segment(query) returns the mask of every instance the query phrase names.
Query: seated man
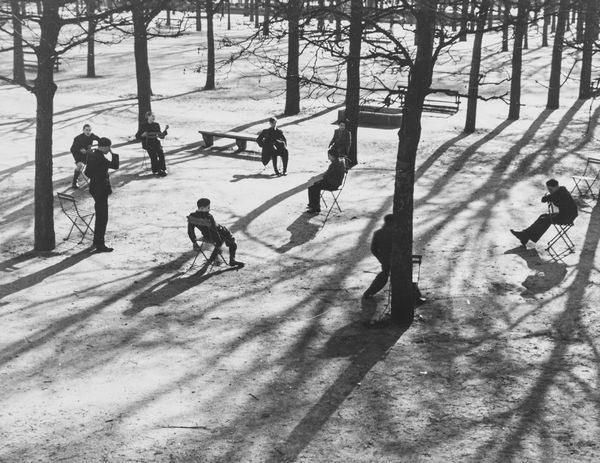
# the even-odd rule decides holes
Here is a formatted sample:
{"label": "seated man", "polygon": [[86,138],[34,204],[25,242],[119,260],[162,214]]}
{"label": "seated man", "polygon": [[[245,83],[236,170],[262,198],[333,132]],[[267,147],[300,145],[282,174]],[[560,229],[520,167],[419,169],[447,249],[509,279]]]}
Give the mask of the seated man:
{"label": "seated man", "polygon": [[344,158],[338,158],[332,151],[328,155],[330,164],[327,170],[323,175],[321,179],[316,182],[308,188],[308,213],[320,213],[320,192],[323,190],[327,190],[332,191],[337,190],[342,183],[346,172],[346,167]]}
{"label": "seated man", "polygon": [[213,217],[210,213],[210,200],[206,198],[202,198],[197,201],[197,211],[191,213],[189,217],[195,217],[205,219],[211,223],[211,227],[197,226],[188,222],[188,235],[192,241],[194,250],[198,251],[200,250],[195,233],[195,228],[199,228],[204,238],[208,241],[214,242],[214,248],[209,260],[213,261],[217,258],[221,247],[224,243],[228,246],[229,252],[229,266],[244,266],[243,262],[236,261],[235,257],[237,246],[235,239],[227,228],[221,225],[217,225]]}
{"label": "seated man", "polygon": [[541,202],[549,202],[553,204],[558,208],[558,212],[550,214],[541,214],[536,221],[527,228],[521,231],[509,230],[521,243],[525,247],[528,241],[537,242],[541,237],[545,233],[552,223],[561,224],[571,224],[578,215],[577,206],[571,195],[564,186],[559,186],[558,180],[551,179],[546,182],[548,193],[541,198]]}

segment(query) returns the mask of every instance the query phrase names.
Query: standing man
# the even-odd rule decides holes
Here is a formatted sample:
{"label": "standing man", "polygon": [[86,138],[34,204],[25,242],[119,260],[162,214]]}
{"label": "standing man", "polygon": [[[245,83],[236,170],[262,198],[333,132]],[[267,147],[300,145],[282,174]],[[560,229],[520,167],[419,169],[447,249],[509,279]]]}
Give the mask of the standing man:
{"label": "standing man", "polygon": [[[98,144],[98,149],[94,150],[89,154],[87,166],[85,173],[90,178],[90,192],[95,202],[95,215],[94,238],[93,243],[97,252],[112,252],[113,248],[105,246],[105,235],[108,219],[108,197],[112,192],[109,178],[108,169],[119,169],[119,155],[112,152],[110,139],[104,137],[99,139]],[[106,159],[105,155],[111,153],[111,160]]]}
{"label": "standing man", "polygon": [[135,136],[137,139],[141,140],[143,149],[145,149],[150,157],[152,173],[162,177],[167,176],[164,154],[161,143],[159,139],[164,139],[168,133],[169,125],[166,125],[164,131],[161,131],[160,126],[155,120],[155,115],[150,111],[145,113],[146,122],[142,123],[141,126]]}
{"label": "standing man", "polygon": [[266,166],[271,159],[272,161],[274,172],[276,176],[281,176],[277,164],[277,158],[278,156],[282,157],[283,170],[281,175],[286,175],[289,155],[287,148],[287,141],[282,131],[277,128],[277,119],[272,116],[269,120],[270,127],[262,131],[257,138],[257,143],[262,149],[262,163]]}
{"label": "standing man", "polygon": [[334,191],[338,189],[342,183],[347,169],[346,168],[344,160],[329,151],[328,156],[330,164],[327,170],[323,175],[321,179],[316,182],[308,188],[308,213],[320,213],[320,191],[325,190]]}
{"label": "standing man", "polygon": [[[381,264],[381,271],[377,275],[367,290],[363,294],[363,298],[371,298],[385,286],[389,278],[391,269],[391,257],[393,238],[393,230],[394,218],[393,214],[389,214],[384,217],[384,223],[383,227],[375,231],[371,243],[371,252]],[[413,283],[413,289],[416,305],[420,305],[427,302],[422,296],[416,283]]]}
{"label": "standing man", "polygon": [[339,157],[349,157],[351,144],[351,133],[347,130],[346,125],[346,121],[340,121],[339,124],[338,129],[334,130],[333,137],[329,144],[328,148],[328,152],[332,151]]}
{"label": "standing man", "polygon": [[82,133],[75,137],[70,150],[74,158],[76,166],[74,172],[72,184],[72,189],[77,189],[78,187],[77,181],[81,173],[85,167],[87,155],[91,150],[92,145],[94,141],[98,141],[100,138],[92,132],[91,125],[86,123],[83,127]]}
{"label": "standing man", "polygon": [[563,186],[559,186],[558,180],[551,179],[546,182],[548,193],[541,198],[541,202],[551,203],[558,208],[558,212],[542,214],[538,218],[534,223],[527,228],[521,231],[509,230],[521,243],[525,247],[528,241],[537,242],[541,237],[545,233],[552,223],[561,224],[571,224],[578,215],[577,205],[568,190]]}

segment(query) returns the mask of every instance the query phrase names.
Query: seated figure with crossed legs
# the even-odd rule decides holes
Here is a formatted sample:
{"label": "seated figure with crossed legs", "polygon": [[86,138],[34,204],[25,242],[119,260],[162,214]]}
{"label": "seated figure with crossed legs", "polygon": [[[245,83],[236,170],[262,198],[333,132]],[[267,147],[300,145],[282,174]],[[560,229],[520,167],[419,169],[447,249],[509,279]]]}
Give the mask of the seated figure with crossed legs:
{"label": "seated figure with crossed legs", "polygon": [[558,212],[542,214],[538,217],[534,223],[524,230],[518,231],[511,229],[510,232],[521,242],[522,246],[526,246],[528,241],[537,242],[553,223],[561,225],[572,224],[574,220],[578,215],[577,205],[568,190],[563,186],[559,186],[558,180],[551,179],[546,182],[548,193],[542,197],[541,201],[547,203],[551,203],[558,208]]}
{"label": "seated figure with crossed legs", "polygon": [[208,261],[214,261],[218,258],[221,246],[224,244],[229,248],[229,266],[243,266],[244,263],[236,260],[235,257],[237,249],[237,245],[235,239],[229,230],[225,227],[216,223],[214,218],[210,212],[210,207],[211,201],[207,198],[202,198],[197,201],[197,210],[191,213],[189,217],[194,217],[208,220],[211,226],[199,226],[192,223],[188,222],[188,235],[193,244],[194,250],[200,252],[200,245],[198,245],[195,230],[197,227],[205,239],[214,243],[214,248]]}

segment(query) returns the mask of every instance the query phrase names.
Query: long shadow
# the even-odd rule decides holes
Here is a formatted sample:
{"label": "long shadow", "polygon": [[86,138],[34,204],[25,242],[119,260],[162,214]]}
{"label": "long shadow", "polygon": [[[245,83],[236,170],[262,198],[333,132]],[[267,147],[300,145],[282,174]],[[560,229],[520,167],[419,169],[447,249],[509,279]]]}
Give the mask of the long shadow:
{"label": "long shadow", "polygon": [[519,245],[518,247],[508,250],[503,254],[514,254],[524,259],[530,269],[536,272],[535,274],[527,276],[525,280],[521,283],[525,290],[520,294],[524,297],[532,298],[544,293],[557,286],[563,281],[567,271],[567,266],[563,263],[552,261],[544,261],[535,248],[527,249]]}
{"label": "long shadow", "polygon": [[0,272],[10,272],[18,269],[14,266],[23,263],[36,257],[40,254],[32,250],[0,262]]}
{"label": "long shadow", "polygon": [[311,221],[311,216],[303,212],[299,217],[294,220],[286,229],[290,232],[291,235],[288,242],[276,249],[276,251],[282,254],[315,238],[321,226],[312,222]]}
{"label": "long shadow", "polygon": [[248,174],[244,175],[240,174],[234,174],[232,180],[229,181],[233,183],[241,181],[247,179],[272,179],[276,178],[274,175],[270,174],[258,173],[254,173],[256,174]]}
{"label": "long shadow", "polygon": [[40,283],[47,278],[73,266],[92,255],[91,248],[87,248],[68,257],[57,263],[33,273],[29,275],[24,276],[13,282],[0,285],[0,299]]}
{"label": "long shadow", "polygon": [[337,330],[327,342],[320,357],[325,358],[333,358],[346,357],[350,359],[350,363],[345,370],[338,375],[335,381],[321,396],[289,434],[283,443],[277,445],[266,460],[267,463],[293,462],[308,445],[332,415],[356,388],[366,375],[382,358],[400,338],[407,328],[391,325],[377,330],[366,328],[362,321],[357,321],[349,324]]}

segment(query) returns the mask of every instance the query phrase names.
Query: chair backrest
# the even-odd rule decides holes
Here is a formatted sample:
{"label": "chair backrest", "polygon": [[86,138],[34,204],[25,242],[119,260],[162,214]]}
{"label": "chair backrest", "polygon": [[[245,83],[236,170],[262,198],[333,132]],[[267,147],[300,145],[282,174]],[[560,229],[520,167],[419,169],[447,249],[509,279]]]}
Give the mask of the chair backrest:
{"label": "chair backrest", "polygon": [[590,171],[594,170],[596,172],[594,172],[596,179],[600,174],[600,159],[596,158],[588,157],[587,159],[586,166],[584,170],[583,176],[589,175]]}
{"label": "chair backrest", "polygon": [[61,208],[65,214],[69,215],[73,213],[79,215],[75,199],[72,195],[64,193],[58,192],[57,194]]}

